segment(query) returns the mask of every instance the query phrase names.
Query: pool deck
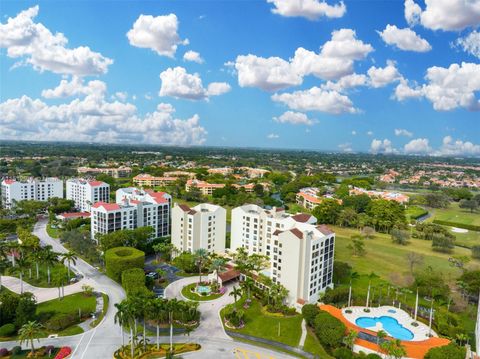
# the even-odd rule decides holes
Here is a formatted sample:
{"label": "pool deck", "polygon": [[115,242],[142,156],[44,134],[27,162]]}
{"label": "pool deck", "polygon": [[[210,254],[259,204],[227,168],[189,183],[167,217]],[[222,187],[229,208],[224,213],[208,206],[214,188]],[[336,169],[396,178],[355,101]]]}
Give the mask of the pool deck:
{"label": "pool deck", "polygon": [[[425,355],[431,348],[443,346],[449,344],[450,340],[443,338],[435,337],[431,337],[423,340],[413,341],[401,341],[406,350],[408,358],[417,359],[423,359]],[[347,328],[351,330],[360,331],[376,336],[376,331],[371,330],[359,327],[345,317],[341,309],[335,307],[330,305],[320,305],[320,309],[326,311],[344,323]],[[361,339],[356,339],[355,345],[365,348],[368,350],[381,353],[380,347],[374,343]],[[363,313],[363,307],[357,307],[362,309],[361,310],[362,315],[358,315],[358,317],[363,316],[372,316],[372,311],[369,313]],[[390,317],[393,313],[389,313]],[[398,307],[393,309],[398,310]],[[376,309],[375,307],[370,309]]]}
{"label": "pool deck", "polygon": [[[357,319],[362,317],[373,318],[378,318],[384,316],[392,317],[397,320],[399,324],[408,330],[413,334],[413,339],[410,341],[422,341],[430,337],[429,333],[434,337],[439,337],[433,330],[429,330],[428,326],[421,322],[417,321],[418,326],[413,326],[414,319],[406,312],[404,310],[391,306],[372,307],[368,308],[369,312],[364,311],[365,307],[352,306],[352,307],[342,309],[343,316],[352,323],[356,324]],[[363,328],[377,332],[381,330],[386,331],[379,322],[376,327]],[[351,313],[346,313],[347,309],[351,310]]]}

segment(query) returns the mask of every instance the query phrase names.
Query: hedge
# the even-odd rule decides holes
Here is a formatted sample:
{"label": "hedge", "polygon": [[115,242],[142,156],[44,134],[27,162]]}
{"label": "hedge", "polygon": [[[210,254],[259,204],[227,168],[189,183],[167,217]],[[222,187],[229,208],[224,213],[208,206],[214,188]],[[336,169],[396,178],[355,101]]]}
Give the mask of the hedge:
{"label": "hedge", "polygon": [[130,247],[116,247],[110,249],[105,252],[105,256],[106,274],[115,281],[120,282],[121,278],[122,272],[128,269],[135,268],[143,268],[145,260],[145,253],[137,249]]}
{"label": "hedge", "polygon": [[146,278],[143,269],[139,268],[129,268],[131,269],[124,270],[121,275],[122,281],[122,286],[127,294],[128,295],[134,294],[142,291],[147,288],[145,286]]}
{"label": "hedge", "polygon": [[435,219],[433,222],[433,223],[441,225],[460,228],[475,231],[480,231],[480,225],[476,225],[459,223],[450,221],[440,220]]}

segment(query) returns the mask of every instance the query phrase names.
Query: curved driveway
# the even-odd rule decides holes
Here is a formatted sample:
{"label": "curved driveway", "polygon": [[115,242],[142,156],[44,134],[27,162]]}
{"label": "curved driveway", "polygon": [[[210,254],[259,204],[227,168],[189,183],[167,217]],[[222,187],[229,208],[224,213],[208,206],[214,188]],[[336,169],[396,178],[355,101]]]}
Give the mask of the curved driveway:
{"label": "curved driveway", "polygon": [[[83,260],[79,258],[76,264],[71,266],[75,271],[84,276],[83,280],[93,287],[96,291],[103,292],[109,296],[109,306],[106,316],[98,326],[80,335],[47,339],[40,339],[40,345],[71,346],[74,351],[70,359],[110,359],[122,343],[122,332],[119,326],[114,324],[115,309],[114,304],[119,302],[125,297],[125,293],[121,286]],[[181,355],[190,358],[208,359],[217,358],[239,358],[246,359],[250,358],[263,359],[289,359],[294,357],[286,354],[235,341],[224,332],[219,313],[220,309],[227,304],[233,302],[233,298],[228,295],[231,289],[229,286],[227,293],[217,300],[201,303],[199,307],[201,314],[201,325],[189,337],[183,336],[174,336],[174,342],[194,342],[202,345],[202,351]],[[46,231],[47,219],[36,222],[33,233],[38,236],[43,244],[51,245],[56,252],[63,253],[68,251],[58,241],[50,237]],[[174,282],[165,289],[166,298],[186,299],[181,296],[181,289],[186,285],[198,280],[198,277],[189,277]],[[0,346],[8,348],[18,345],[16,341],[1,342]],[[161,342],[169,342],[169,337],[161,337]],[[155,338],[150,338],[151,342],[155,343]]]}

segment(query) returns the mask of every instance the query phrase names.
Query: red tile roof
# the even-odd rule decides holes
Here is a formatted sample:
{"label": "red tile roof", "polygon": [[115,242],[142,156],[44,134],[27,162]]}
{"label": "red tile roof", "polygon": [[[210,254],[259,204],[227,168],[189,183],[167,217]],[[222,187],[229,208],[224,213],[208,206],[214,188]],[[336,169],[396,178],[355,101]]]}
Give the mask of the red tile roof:
{"label": "red tile roof", "polygon": [[5,184],[9,185],[15,183],[15,180],[11,179],[7,179],[3,181],[5,182]]}
{"label": "red tile roof", "polygon": [[156,203],[160,204],[161,203],[168,203],[168,200],[165,195],[167,194],[164,192],[157,192],[153,191],[149,190],[151,191],[146,191],[149,195],[155,199]]}
{"label": "red tile roof", "polygon": [[316,227],[321,233],[325,235],[329,235],[334,233],[333,231],[329,229],[329,227],[324,224],[322,224]]}
{"label": "red tile roof", "polygon": [[120,205],[116,203],[109,203],[101,202],[97,202],[91,207],[96,208],[102,207],[106,210],[109,211],[118,210],[120,209]]}
{"label": "red tile roof", "polygon": [[58,215],[59,217],[68,218],[79,218],[90,217],[90,213],[88,212],[66,212]]}
{"label": "red tile roof", "polygon": [[293,216],[292,215],[292,220],[293,219],[297,222],[305,223],[309,221],[309,220],[312,216],[308,214],[302,213],[298,214],[297,214]]}
{"label": "red tile roof", "polygon": [[218,274],[219,278],[223,281],[221,282],[226,282],[239,277],[240,275],[240,271],[232,269]]}
{"label": "red tile roof", "polygon": [[177,205],[185,212],[189,212],[191,209],[188,205],[182,204]]}
{"label": "red tile roof", "polygon": [[303,233],[299,230],[300,229],[294,228],[289,231],[292,233],[300,239],[304,238],[303,237]]}
{"label": "red tile roof", "polygon": [[88,184],[89,182],[90,186],[94,187],[103,185],[105,183],[101,181],[89,181]]}

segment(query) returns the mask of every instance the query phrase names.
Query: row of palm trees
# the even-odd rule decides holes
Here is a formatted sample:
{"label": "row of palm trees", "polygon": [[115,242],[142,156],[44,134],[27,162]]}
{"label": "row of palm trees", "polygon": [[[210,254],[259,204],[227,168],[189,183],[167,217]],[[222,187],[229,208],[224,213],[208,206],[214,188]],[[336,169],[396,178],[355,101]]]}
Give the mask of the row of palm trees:
{"label": "row of palm trees", "polygon": [[41,246],[38,237],[31,235],[35,240],[24,241],[21,244],[17,242],[0,242],[0,290],[2,286],[1,281],[1,276],[9,269],[15,269],[18,273],[21,285],[21,293],[23,293],[24,280],[24,276],[27,270],[31,279],[33,275],[31,271],[35,270],[37,281],[40,277],[40,265],[46,266],[47,274],[47,283],[50,284],[52,280],[51,270],[58,262],[67,266],[67,278],[56,278],[59,285],[63,285],[70,277],[71,271],[71,264],[76,265],[77,257],[74,252],[58,253],[53,250],[51,245]]}
{"label": "row of palm trees", "polygon": [[[171,299],[155,298],[147,294],[140,294],[131,296],[119,303],[114,304],[117,310],[115,317],[115,323],[117,323],[123,328],[127,328],[130,333],[130,357],[133,358],[137,355],[145,353],[148,339],[146,337],[146,321],[154,322],[156,326],[156,344],[158,350],[159,348],[159,333],[161,324],[168,324],[170,327],[170,352],[173,352],[173,326],[175,319],[184,324],[187,335],[192,329],[191,322],[198,322],[200,315],[198,308],[199,303],[191,301],[180,301],[176,299]],[[139,337],[138,326],[139,321],[143,323],[143,338]],[[125,348],[125,343],[123,333],[122,336],[122,348]]]}

